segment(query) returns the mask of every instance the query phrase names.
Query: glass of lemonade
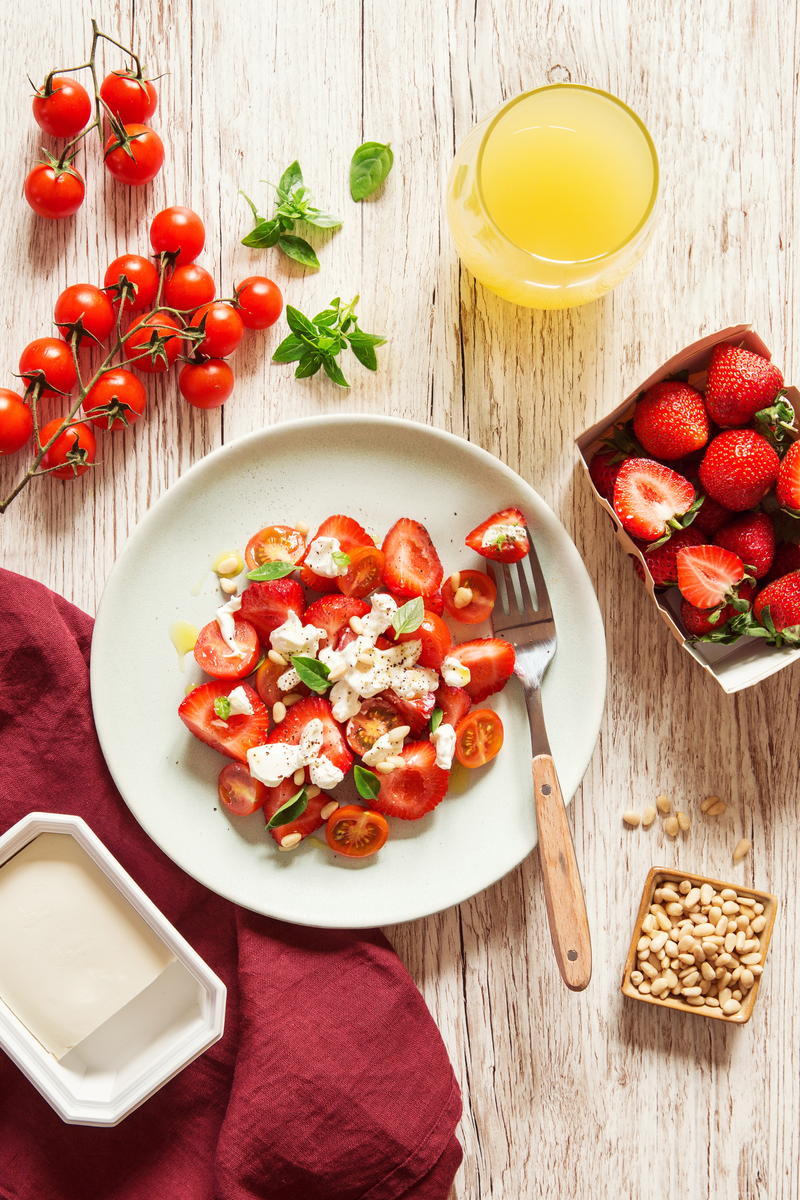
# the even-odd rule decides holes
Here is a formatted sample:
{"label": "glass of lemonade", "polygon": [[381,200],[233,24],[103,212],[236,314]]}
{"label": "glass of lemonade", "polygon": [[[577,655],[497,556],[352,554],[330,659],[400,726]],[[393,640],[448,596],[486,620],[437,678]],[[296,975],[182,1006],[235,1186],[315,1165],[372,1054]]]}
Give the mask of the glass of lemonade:
{"label": "glass of lemonade", "polygon": [[658,159],[652,139],[637,114],[610,93],[581,85],[557,83],[522,94],[477,124],[460,147],[450,171],[447,186],[447,218],[461,260],[486,287],[516,304],[543,309],[571,307],[591,301],[617,285],[634,267],[649,243],[656,222],[659,185]]}

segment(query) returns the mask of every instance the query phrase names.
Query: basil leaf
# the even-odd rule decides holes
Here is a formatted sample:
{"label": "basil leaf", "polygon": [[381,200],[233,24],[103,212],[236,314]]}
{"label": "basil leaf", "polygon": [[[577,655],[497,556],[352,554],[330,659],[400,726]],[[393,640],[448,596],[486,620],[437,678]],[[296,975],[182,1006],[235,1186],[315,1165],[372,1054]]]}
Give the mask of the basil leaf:
{"label": "basil leaf", "polygon": [[395,639],[398,635],[416,631],[422,625],[424,618],[424,602],[421,596],[410,600],[399,608],[397,610],[392,621],[392,626],[395,633]]}
{"label": "basil leaf", "polygon": [[321,328],[326,328],[336,323],[338,313],[335,308],[329,308],[316,315],[313,320],[314,325]]}
{"label": "basil leaf", "polygon": [[297,337],[293,335],[288,335],[280,344],[276,349],[272,357],[272,362],[282,363],[286,363],[298,361],[308,350],[307,344]]}
{"label": "basil leaf", "polygon": [[299,655],[291,655],[291,662],[301,681],[317,693],[324,693],[329,686],[328,677],[331,669],[325,664],[313,658]]}
{"label": "basil leaf", "polygon": [[375,347],[386,343],[386,338],[379,335],[374,335],[366,333],[357,328],[354,332],[348,334],[347,337],[351,345],[355,344]]}
{"label": "basil leaf", "polygon": [[333,357],[328,353],[322,360],[322,364],[329,378],[340,386],[347,388],[350,386],[343,373]]}
{"label": "basil leaf", "polygon": [[293,572],[296,568],[295,564],[278,560],[274,560],[266,562],[246,573],[246,577],[251,580],[259,582],[268,581],[284,578]]}
{"label": "basil leaf", "polygon": [[242,240],[242,244],[252,248],[268,248],[274,246],[281,236],[281,227],[279,221],[274,220],[259,219],[255,228]]}
{"label": "basil leaf", "polygon": [[341,218],[334,214],[325,212],[314,208],[308,208],[301,219],[314,226],[320,228],[339,228],[343,223]]}
{"label": "basil leaf", "polygon": [[393,153],[389,145],[376,142],[365,142],[355,152],[351,161],[350,172],[350,188],[353,201],[360,201],[374,193],[387,177],[393,166]]}
{"label": "basil leaf", "polygon": [[223,720],[227,720],[231,712],[231,705],[228,697],[223,695],[215,698],[213,705],[216,716]]}
{"label": "basil leaf", "polygon": [[278,809],[266,825],[266,829],[273,829],[292,822],[304,813],[308,803],[307,788],[303,786],[299,792]]}
{"label": "basil leaf", "polygon": [[314,340],[318,337],[318,331],[309,319],[298,310],[291,305],[287,304],[285,313],[288,324],[293,333],[299,337],[305,337]]}
{"label": "basil leaf", "polygon": [[431,718],[431,733],[435,732],[441,723],[443,718],[443,710],[437,707],[433,711]]}
{"label": "basil leaf", "polygon": [[374,799],[379,795],[380,789],[380,780],[376,774],[357,763],[354,767],[354,781],[358,792],[361,797],[368,800]]}
{"label": "basil leaf", "polygon": [[320,354],[315,351],[308,350],[300,360],[295,371],[295,378],[304,378],[312,376],[318,372],[322,363],[322,358]]}
{"label": "basil leaf", "polygon": [[304,239],[292,234],[283,234],[280,238],[278,244],[287,256],[306,266],[318,269],[320,265],[317,257],[312,247]]}
{"label": "basil leaf", "polygon": [[378,367],[378,362],[376,353],[372,346],[355,343],[351,339],[350,347],[356,358],[367,368],[372,371],[376,371]]}
{"label": "basil leaf", "polygon": [[295,190],[303,185],[303,178],[301,169],[296,159],[283,173],[278,185],[278,190],[283,193],[289,198]]}
{"label": "basil leaf", "polygon": [[347,553],[340,551],[334,551],[332,554],[332,558],[336,565],[340,567],[349,567],[351,563],[351,558]]}

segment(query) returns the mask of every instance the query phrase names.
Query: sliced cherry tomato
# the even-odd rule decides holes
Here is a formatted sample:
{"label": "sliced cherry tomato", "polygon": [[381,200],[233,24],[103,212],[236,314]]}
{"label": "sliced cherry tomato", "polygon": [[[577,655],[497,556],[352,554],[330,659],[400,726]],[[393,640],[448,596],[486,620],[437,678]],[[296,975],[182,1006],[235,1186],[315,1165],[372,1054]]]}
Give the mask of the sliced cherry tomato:
{"label": "sliced cherry tomato", "polygon": [[198,353],[214,358],[224,358],[233,353],[241,340],[244,330],[243,321],[238,311],[231,305],[223,301],[215,301],[201,306],[191,319],[190,327],[197,328],[205,321],[204,329],[205,335],[203,340],[194,346]]}
{"label": "sliced cherry tomato", "polygon": [[47,219],[61,219],[75,214],[82,205],[85,195],[85,186],[82,175],[72,166],[59,170],[49,162],[43,162],[35,165],[26,177],[24,188],[26,200],[35,213]]}
{"label": "sliced cherry tomato", "polygon": [[337,578],[338,587],[344,595],[362,598],[368,595],[382,584],[385,559],[383,552],[375,546],[363,546],[349,552],[350,563],[345,574]]}
{"label": "sliced cherry tomato", "polygon": [[490,709],[477,709],[464,716],[456,727],[456,757],[465,767],[474,768],[482,766],[496,756],[503,744],[504,734],[502,722],[499,716]]}
{"label": "sliced cherry tomato", "polygon": [[[165,372],[175,363],[181,348],[180,326],[177,320],[166,313],[160,313],[136,322],[125,342],[124,350],[127,359],[132,360],[130,364],[138,370],[148,374]],[[166,339],[161,349],[156,353],[150,348],[155,334]]]}
{"label": "sliced cherry tomato", "polygon": [[529,544],[524,515],[518,508],[509,508],[493,514],[468,534],[465,540],[466,545],[485,558],[503,562],[512,562],[520,560],[528,553]]}
{"label": "sliced cherry tomato", "polygon": [[161,211],[153,219],[150,229],[150,239],[152,247],[156,254],[163,252],[177,253],[176,264],[178,266],[194,261],[203,249],[205,241],[205,228],[199,215],[189,208],[176,205]]}
{"label": "sliced cherry tomato", "polygon": [[224,766],[220,773],[218,783],[219,800],[230,813],[239,816],[249,815],[261,808],[267,798],[268,790],[260,781],[254,779],[245,765],[237,761]]}
{"label": "sliced cherry tomato", "polygon": [[248,543],[245,550],[245,560],[249,569],[253,570],[267,562],[278,561],[297,563],[305,551],[305,539],[295,528],[283,525],[267,526],[253,536]]}
{"label": "sliced cherry tomato", "polygon": [[157,105],[157,95],[155,87],[151,81],[140,78],[126,68],[109,73],[103,81],[100,88],[101,97],[107,107],[123,124],[147,122],[155,113]]}
{"label": "sliced cherry tomato", "polygon": [[[72,425],[67,431],[60,435],[46,452],[41,463],[42,469],[49,470],[52,476],[59,479],[71,480],[87,472],[94,461],[96,449],[96,439],[89,425],[79,422]],[[55,418],[41,428],[39,435],[42,446],[45,446],[63,423],[64,418]]]}
{"label": "sliced cherry tomato", "polygon": [[83,412],[97,427],[114,431],[129,427],[143,414],[147,400],[147,394],[141,381],[128,370],[121,368],[112,368],[101,376],[87,394],[83,402]]}
{"label": "sliced cherry tomato", "polygon": [[92,102],[85,88],[76,80],[66,77],[54,77],[52,81],[52,89],[49,95],[44,95],[44,88],[37,92],[33,100],[33,114],[37,123],[46,133],[58,138],[71,138],[76,136],[85,126],[92,116]]}
{"label": "sliced cherry tomato", "polygon": [[329,819],[326,826],[326,839],[332,850],[349,857],[366,857],[378,852],[386,842],[389,832],[388,822],[380,813],[362,808],[357,805],[346,805],[338,808]]}
{"label": "sliced cherry tomato", "polygon": [[237,307],[245,327],[251,329],[264,329],[274,324],[282,313],[283,299],[281,291],[275,283],[266,277],[255,276],[244,279],[235,289]]}
{"label": "sliced cherry tomato", "polygon": [[[459,573],[459,583],[457,589],[453,586],[452,577],[445,580],[441,593],[444,605],[449,615],[461,623],[470,624],[477,624],[487,619],[491,613],[496,599],[496,585],[486,573],[476,570],[463,570]],[[455,605],[455,595],[461,589],[468,589],[472,594],[472,598],[464,605]]]}
{"label": "sliced cherry tomato", "polygon": [[48,384],[40,391],[40,396],[52,396],[71,392],[77,381],[77,374],[72,354],[69,348],[62,340],[54,338],[40,338],[34,340],[24,348],[19,361],[19,374],[29,385],[41,382]]}
{"label": "sliced cherry tomato", "polygon": [[201,363],[190,362],[183,367],[179,376],[179,388],[183,397],[194,407],[206,410],[219,407],[228,400],[234,389],[234,374],[229,365],[222,359],[209,359]]}
{"label": "sliced cherry tomato", "polygon": [[361,757],[373,747],[378,738],[403,723],[403,718],[394,706],[379,695],[363,702],[358,713],[348,721],[345,732],[346,739],[351,749]]}
{"label": "sliced cherry tomato", "polygon": [[[286,693],[278,687],[278,680],[290,667],[274,663],[269,658],[265,658],[254,674],[254,686],[264,704],[270,709],[279,701],[281,701]],[[310,695],[310,690],[306,685],[301,684],[292,689],[295,694]]]}
{"label": "sliced cherry tomato", "polygon": [[[351,556],[357,548],[374,546],[373,540],[362,526],[352,518],[342,514],[334,514],[323,521],[313,538],[309,538],[309,547],[318,537],[334,538],[339,541],[340,551]],[[338,578],[321,575],[304,565],[301,570],[301,581],[311,590],[327,593],[338,591]]]}
{"label": "sliced cherry tomato", "polygon": [[443,660],[450,650],[452,643],[452,634],[442,618],[433,613],[425,611],[422,623],[417,630],[401,634],[396,639],[397,643],[402,643],[414,640],[421,640],[422,647],[418,662],[420,666],[440,670]]}
{"label": "sliced cherry tomato", "polygon": [[0,455],[15,453],[23,447],[30,438],[33,431],[33,419],[31,410],[19,395],[7,389],[0,389]]}
{"label": "sliced cherry tomato", "polygon": [[104,278],[104,287],[112,293],[112,301],[119,302],[118,290],[124,277],[135,289],[135,298],[126,297],[124,304],[124,312],[145,311],[151,307],[156,297],[159,283],[159,273],[153,264],[146,258],[133,254],[127,254],[117,258],[109,265]]}
{"label": "sliced cherry tomato", "polygon": [[114,132],[105,143],[105,165],[110,174],[120,182],[133,186],[145,185],[153,180],[163,165],[165,154],[163,144],[158,134],[148,126],[139,123],[123,124],[126,137],[130,139],[129,145],[126,149]]}
{"label": "sliced cherry tomato", "polygon": [[168,307],[184,311],[193,310],[213,300],[216,292],[216,284],[210,273],[202,267],[193,262],[178,266],[166,276],[163,292],[164,304]]}
{"label": "sliced cherry tomato", "polygon": [[201,631],[194,649],[194,656],[199,666],[208,674],[217,679],[240,679],[251,673],[259,657],[259,644],[256,632],[250,623],[242,619],[236,614],[234,618],[234,640],[239,652],[234,654],[223,638],[216,620],[209,622]]}
{"label": "sliced cherry tomato", "polygon": [[90,284],[76,284],[68,287],[59,294],[54,311],[54,319],[62,338],[67,342],[71,342],[73,334],[70,326],[80,326],[74,330],[78,345],[86,343],[92,344],[93,340],[101,343],[106,341],[115,325],[115,316],[113,307],[105,292]]}

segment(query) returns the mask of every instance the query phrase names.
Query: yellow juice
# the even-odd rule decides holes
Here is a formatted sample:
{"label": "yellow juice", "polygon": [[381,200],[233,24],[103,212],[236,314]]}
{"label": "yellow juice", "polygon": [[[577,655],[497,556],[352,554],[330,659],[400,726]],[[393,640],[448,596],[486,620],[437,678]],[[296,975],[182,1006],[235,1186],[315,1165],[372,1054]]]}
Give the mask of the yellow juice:
{"label": "yellow juice", "polygon": [[459,151],[448,179],[448,218],[460,257],[479,279],[503,297],[535,308],[565,307],[586,302],[615,286],[641,257],[654,228],[659,165],[653,143],[639,118],[618,99],[595,89],[560,83],[525,94],[476,126]]}

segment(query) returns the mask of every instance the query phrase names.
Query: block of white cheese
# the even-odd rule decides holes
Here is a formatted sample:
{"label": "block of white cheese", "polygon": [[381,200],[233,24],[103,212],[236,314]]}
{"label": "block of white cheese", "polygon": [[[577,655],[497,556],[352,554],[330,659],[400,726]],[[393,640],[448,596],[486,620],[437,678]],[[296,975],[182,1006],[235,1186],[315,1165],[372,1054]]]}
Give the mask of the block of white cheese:
{"label": "block of white cheese", "polygon": [[0,998],[46,1049],[59,1059],[153,982],[173,959],[172,953],[72,835],[42,832],[0,868]]}

